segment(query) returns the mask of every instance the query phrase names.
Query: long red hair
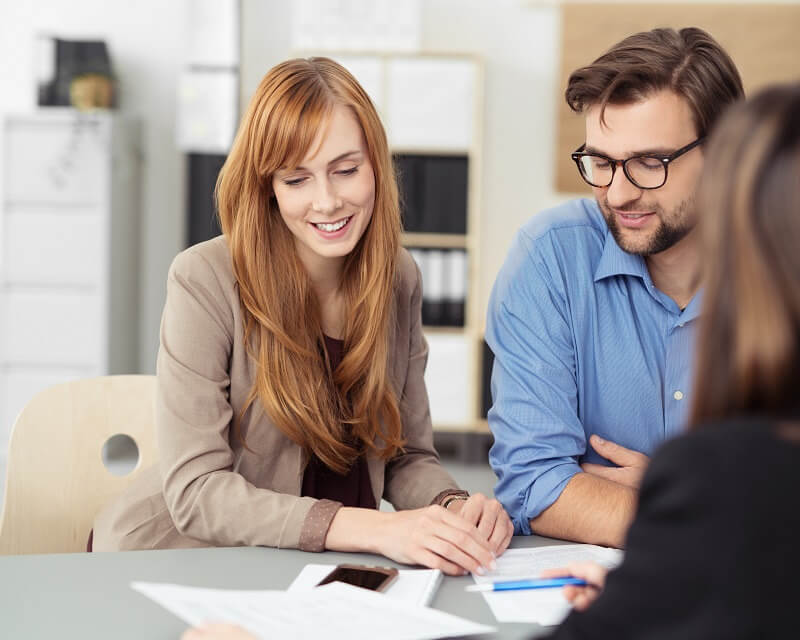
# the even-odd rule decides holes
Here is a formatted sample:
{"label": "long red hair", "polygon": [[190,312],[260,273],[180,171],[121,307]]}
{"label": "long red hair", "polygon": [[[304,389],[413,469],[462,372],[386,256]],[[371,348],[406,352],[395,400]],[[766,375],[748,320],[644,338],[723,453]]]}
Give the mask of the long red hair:
{"label": "long red hair", "polygon": [[[389,342],[394,320],[394,293],[401,228],[397,186],[385,132],[372,102],[353,76],[339,64],[326,58],[292,59],[276,66],[265,75],[250,103],[215,187],[219,219],[230,248],[242,306],[248,351],[257,364],[256,379],[244,411],[258,400],[269,418],[293,441],[341,474],[368,448],[387,459],[395,455],[403,444],[398,401],[388,376]],[[307,154],[318,133],[324,129],[335,104],[350,107],[361,127],[375,178],[375,203],[371,221],[352,253],[346,257],[340,285],[345,301],[344,360],[331,372],[326,358],[319,305],[295,248],[293,235],[282,220],[272,189],[273,174],[282,167],[297,167]],[[353,437],[347,438],[345,424]]]}

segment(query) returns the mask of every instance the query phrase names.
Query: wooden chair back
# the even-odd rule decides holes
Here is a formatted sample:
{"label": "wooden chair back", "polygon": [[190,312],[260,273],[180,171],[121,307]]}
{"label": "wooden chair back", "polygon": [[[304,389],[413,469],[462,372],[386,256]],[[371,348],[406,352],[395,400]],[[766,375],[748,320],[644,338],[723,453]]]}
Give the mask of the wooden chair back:
{"label": "wooden chair back", "polygon": [[[85,551],[88,536],[95,516],[104,505],[124,490],[142,471],[156,462],[154,419],[155,376],[123,375],[79,380],[58,385],[39,392],[24,408],[13,425],[8,453],[5,495],[0,523],[0,554],[56,553]],[[105,442],[119,433],[132,437],[138,448],[139,458],[135,468],[128,475],[114,475],[104,464],[102,454]]]}

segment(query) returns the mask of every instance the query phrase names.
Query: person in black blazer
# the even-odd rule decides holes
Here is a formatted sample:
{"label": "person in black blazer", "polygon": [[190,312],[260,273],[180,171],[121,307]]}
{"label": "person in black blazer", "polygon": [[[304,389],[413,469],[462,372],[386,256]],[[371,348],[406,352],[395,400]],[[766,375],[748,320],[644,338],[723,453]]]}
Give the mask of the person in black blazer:
{"label": "person in black blazer", "polygon": [[547,575],[571,573],[597,586],[565,588],[575,608],[551,639],[776,638],[799,637],[797,576],[800,572],[800,256],[800,85],[769,88],[728,111],[709,143],[697,201],[702,239],[707,255],[703,287],[703,310],[697,344],[690,432],[665,444],[655,455],[642,481],[637,513],[628,534],[623,564],[609,573],[599,565],[574,565]]}

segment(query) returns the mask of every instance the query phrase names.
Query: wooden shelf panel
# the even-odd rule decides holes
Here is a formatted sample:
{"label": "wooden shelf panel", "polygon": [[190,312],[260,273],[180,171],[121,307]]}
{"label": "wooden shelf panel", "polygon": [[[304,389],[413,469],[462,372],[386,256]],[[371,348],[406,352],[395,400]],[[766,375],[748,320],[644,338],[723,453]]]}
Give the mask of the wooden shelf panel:
{"label": "wooden shelf panel", "polygon": [[403,245],[407,247],[430,248],[465,249],[469,247],[468,235],[460,234],[418,233],[403,233],[402,238]]}
{"label": "wooden shelf panel", "polygon": [[458,432],[473,433],[478,431],[476,424],[472,423],[457,424],[433,423],[433,431],[446,432]]}

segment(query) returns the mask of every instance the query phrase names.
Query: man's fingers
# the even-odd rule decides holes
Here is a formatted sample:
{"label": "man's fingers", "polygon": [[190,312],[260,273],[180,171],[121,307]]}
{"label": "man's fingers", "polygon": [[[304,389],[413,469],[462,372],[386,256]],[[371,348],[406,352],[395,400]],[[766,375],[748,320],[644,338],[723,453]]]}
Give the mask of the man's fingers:
{"label": "man's fingers", "polygon": [[613,442],[603,439],[596,435],[590,436],[590,443],[597,453],[619,466],[642,466],[647,464],[648,457],[641,453],[627,448]]}
{"label": "man's fingers", "polygon": [[614,467],[609,467],[602,465],[590,463],[584,463],[580,466],[584,472],[610,480],[614,481],[616,474],[619,474],[619,469]]}

